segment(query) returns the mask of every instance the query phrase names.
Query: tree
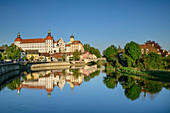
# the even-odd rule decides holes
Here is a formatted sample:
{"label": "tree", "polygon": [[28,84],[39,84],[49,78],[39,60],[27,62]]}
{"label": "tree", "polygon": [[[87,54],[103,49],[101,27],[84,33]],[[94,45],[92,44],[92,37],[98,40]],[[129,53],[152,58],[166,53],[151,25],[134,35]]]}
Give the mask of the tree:
{"label": "tree", "polygon": [[84,44],[84,50],[86,51],[90,51],[91,46],[88,44]]}
{"label": "tree", "polygon": [[80,53],[77,49],[74,53],[73,51],[73,59],[75,60],[79,60],[80,58]]}
{"label": "tree", "polygon": [[44,58],[43,56],[39,56],[41,57],[39,58],[41,61],[45,59]]}
{"label": "tree", "polygon": [[6,44],[4,45],[1,46],[3,47],[8,47],[8,45]]}
{"label": "tree", "polygon": [[12,43],[9,47],[8,46],[5,52],[5,53],[9,59],[20,59],[21,57],[21,51],[19,47],[13,44]]}
{"label": "tree", "polygon": [[147,64],[148,62],[149,68],[156,69],[160,69],[162,66],[161,61],[162,63],[162,59],[161,55],[160,55],[156,53],[149,53],[147,57],[147,62],[146,60]]}
{"label": "tree", "polygon": [[87,51],[88,51],[92,54],[96,55],[97,58],[101,58],[101,54],[99,50],[93,47],[92,47],[88,44],[84,44],[84,50]]}
{"label": "tree", "polygon": [[26,55],[24,55],[23,58],[24,62],[27,58]]}
{"label": "tree", "polygon": [[119,45],[118,49],[119,54],[122,50],[120,46]]}
{"label": "tree", "polygon": [[103,55],[107,60],[108,62],[112,62],[116,60],[117,52],[118,51],[116,47],[113,45],[109,46],[106,50],[103,51]]}
{"label": "tree", "polygon": [[124,48],[125,52],[125,54],[129,56],[135,61],[138,59],[139,59],[139,58],[141,55],[141,51],[140,46],[136,43],[132,41],[129,43],[128,42]]}
{"label": "tree", "polygon": [[126,88],[125,90],[125,94],[127,98],[131,99],[132,101],[137,99],[138,98],[139,98],[141,91],[141,87],[137,86],[139,85],[133,84],[130,88]]}
{"label": "tree", "polygon": [[34,60],[34,56],[31,56],[30,59],[32,62]]}
{"label": "tree", "polygon": [[63,53],[62,60],[65,61],[66,57],[65,53],[64,55]]}

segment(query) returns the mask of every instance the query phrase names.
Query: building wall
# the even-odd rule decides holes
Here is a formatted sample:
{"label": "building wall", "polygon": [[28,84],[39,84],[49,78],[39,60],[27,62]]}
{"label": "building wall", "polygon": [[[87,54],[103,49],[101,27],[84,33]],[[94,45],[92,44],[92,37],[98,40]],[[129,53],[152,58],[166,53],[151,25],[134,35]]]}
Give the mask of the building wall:
{"label": "building wall", "polygon": [[34,56],[34,60],[38,60],[39,58],[39,54],[28,54],[26,55],[28,60],[30,60],[31,57]]}

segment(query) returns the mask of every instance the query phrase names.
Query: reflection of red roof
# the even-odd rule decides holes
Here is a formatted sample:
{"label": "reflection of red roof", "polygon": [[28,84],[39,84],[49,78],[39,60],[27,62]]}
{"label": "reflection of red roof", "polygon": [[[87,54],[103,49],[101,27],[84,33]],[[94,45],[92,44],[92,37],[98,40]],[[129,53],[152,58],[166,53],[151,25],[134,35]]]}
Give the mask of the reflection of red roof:
{"label": "reflection of red roof", "polygon": [[71,44],[68,44],[64,46],[68,47],[71,46],[69,45]]}
{"label": "reflection of red roof", "polygon": [[46,91],[49,92],[53,91],[53,89],[51,88],[46,88]]}
{"label": "reflection of red roof", "polygon": [[20,87],[15,88],[18,90],[19,90],[22,88]]}
{"label": "reflection of red roof", "polygon": [[78,82],[72,82],[72,84],[74,84],[75,86],[79,86],[82,85]]}
{"label": "reflection of red roof", "polygon": [[45,89],[45,86],[33,86],[29,85],[21,84],[21,87],[24,88],[37,89]]}
{"label": "reflection of red roof", "polygon": [[45,39],[43,38],[37,38],[35,39],[22,39],[22,42],[20,43],[45,43]]}

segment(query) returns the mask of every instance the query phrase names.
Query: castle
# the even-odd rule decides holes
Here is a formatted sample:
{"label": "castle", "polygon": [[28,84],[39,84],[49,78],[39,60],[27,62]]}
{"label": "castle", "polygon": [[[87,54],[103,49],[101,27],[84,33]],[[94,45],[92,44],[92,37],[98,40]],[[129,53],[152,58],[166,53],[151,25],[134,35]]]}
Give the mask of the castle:
{"label": "castle", "polygon": [[23,50],[25,51],[28,50],[38,50],[39,53],[47,53],[51,54],[58,53],[66,53],[71,52],[71,53],[77,50],[83,52],[84,52],[84,48],[83,44],[79,41],[74,40],[74,36],[72,35],[70,38],[70,43],[69,41],[66,45],[65,42],[61,37],[59,40],[55,41],[51,35],[51,33],[49,29],[47,37],[45,38],[28,39],[22,39],[20,35],[20,33],[18,33],[17,38],[15,40],[14,44],[19,47]]}

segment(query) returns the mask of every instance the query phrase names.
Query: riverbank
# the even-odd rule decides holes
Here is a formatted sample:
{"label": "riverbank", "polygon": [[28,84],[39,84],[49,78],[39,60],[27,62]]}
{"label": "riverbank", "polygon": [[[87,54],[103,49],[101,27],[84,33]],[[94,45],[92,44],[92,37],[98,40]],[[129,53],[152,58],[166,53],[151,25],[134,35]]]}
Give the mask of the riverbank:
{"label": "riverbank", "polygon": [[136,68],[128,67],[114,68],[116,67],[110,67],[105,69],[111,71],[116,71],[129,76],[139,76],[145,79],[152,80],[162,81],[166,82],[170,82],[170,70],[140,70]]}

